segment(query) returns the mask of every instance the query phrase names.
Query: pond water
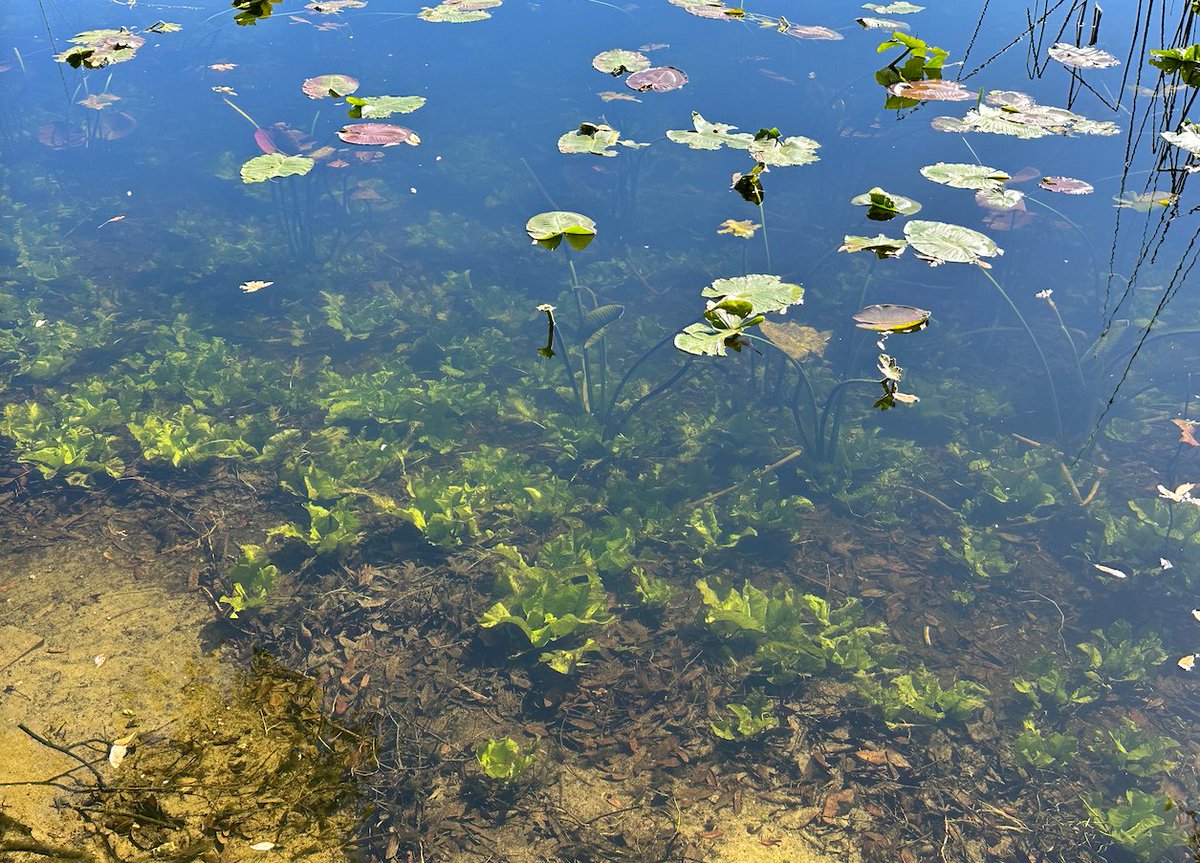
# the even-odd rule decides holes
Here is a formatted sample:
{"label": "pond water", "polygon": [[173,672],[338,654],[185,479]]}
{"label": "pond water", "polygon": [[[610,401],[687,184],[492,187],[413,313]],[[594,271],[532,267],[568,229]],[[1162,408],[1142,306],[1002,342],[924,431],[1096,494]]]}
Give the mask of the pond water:
{"label": "pond water", "polygon": [[363,859],[623,859],[1110,860],[1188,860],[1200,743],[1194,732],[1200,538],[1196,412],[1196,195],[1185,188],[1200,153],[1200,129],[1186,122],[1200,79],[1189,3],[900,3],[874,10],[840,3],[554,0],[447,0],[437,7],[351,0],[181,4],[87,0],[65,4],[6,3],[0,13],[0,337],[5,481],[20,481],[11,506],[126,507],[173,548],[180,522],[194,527],[208,552],[192,574],[231,636],[320,681],[326,714],[371,739],[348,764],[362,787],[363,828],[352,840]]}

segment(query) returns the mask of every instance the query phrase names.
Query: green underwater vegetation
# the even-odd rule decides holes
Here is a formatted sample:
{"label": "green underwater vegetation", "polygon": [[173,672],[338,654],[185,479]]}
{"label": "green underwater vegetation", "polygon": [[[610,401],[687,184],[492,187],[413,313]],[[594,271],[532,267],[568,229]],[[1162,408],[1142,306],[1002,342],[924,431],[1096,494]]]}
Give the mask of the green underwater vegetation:
{"label": "green underwater vegetation", "polygon": [[[357,80],[296,69],[289,54],[238,80],[222,60],[198,71],[239,134],[199,163],[213,196],[165,201],[172,140],[149,136],[136,141],[149,192],[113,171],[114,143],[93,123],[83,147],[55,147],[64,129],[20,134],[48,161],[29,173],[0,165],[0,383],[4,388],[0,489],[5,501],[158,520],[162,555],[188,551],[196,584],[233,636],[280,651],[327,689],[329,714],[362,737],[356,764],[376,819],[363,836],[400,858],[468,847],[498,856],[506,818],[545,859],[667,859],[705,853],[682,812],[713,804],[721,818],[762,793],[829,833],[846,826],[885,859],[1029,859],[1053,846],[1173,862],[1182,842],[1171,796],[1197,794],[1185,729],[1188,656],[1194,656],[1200,511],[1189,491],[1198,474],[1190,433],[1195,333],[1167,260],[1100,248],[1092,211],[1050,206],[1038,193],[1079,189],[1041,172],[1072,170],[1102,186],[1093,162],[1035,148],[1038,140],[1101,148],[1118,127],[1095,116],[1102,86],[1056,108],[1000,86],[998,70],[971,70],[902,28],[847,49],[857,30],[796,23],[709,0],[675,0],[652,13],[591,2],[571,15],[689,14],[684,24],[812,40],[812,76],[772,55],[719,115],[757,133],[706,119],[666,91],[687,80],[650,47],[597,54],[591,67],[613,77],[657,71],[662,83],[597,110],[577,100],[579,83],[511,54],[493,73],[509,95],[536,91],[546,115],[463,108],[438,76],[415,71],[423,44],[396,61],[413,96],[354,96]],[[142,100],[153,88],[120,77],[172,50],[166,26],[80,32],[55,59],[87,90]],[[380,27],[421,26],[450,41],[512,24],[520,36],[563,10],[450,0],[409,13],[378,12]],[[333,0],[282,13],[273,2],[235,2],[222,17],[260,33],[281,23],[316,40],[343,31],[360,5]],[[1174,148],[1170,193],[1112,188],[1146,209],[1103,208],[1170,248],[1193,162],[1187,146]],[[920,119],[921,160],[880,156],[895,134],[831,58],[849,55],[898,123]],[[563,790],[591,771],[617,786],[611,812],[566,813]],[[1004,168],[989,166],[936,131],[1007,134]],[[1142,57],[1177,85],[1195,87],[1195,45]],[[690,92],[736,83],[691,49]],[[236,84],[255,120],[253,136],[220,102]],[[454,73],[487,94],[493,83],[465,55]],[[74,155],[113,179],[96,190],[69,166]],[[968,101],[965,117],[926,119],[933,101]],[[794,86],[799,110],[782,113],[765,88]],[[382,120],[420,110],[421,133]],[[898,3],[864,7],[889,16],[923,11]],[[1181,113],[1166,135],[1192,135]]]}

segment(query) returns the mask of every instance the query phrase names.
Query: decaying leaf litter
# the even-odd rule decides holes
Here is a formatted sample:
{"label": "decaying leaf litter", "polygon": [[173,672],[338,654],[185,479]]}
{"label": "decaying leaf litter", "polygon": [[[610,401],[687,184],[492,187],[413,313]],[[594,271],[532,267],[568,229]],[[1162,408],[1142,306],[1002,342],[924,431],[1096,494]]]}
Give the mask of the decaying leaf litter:
{"label": "decaying leaf litter", "polygon": [[[619,544],[589,549],[577,523],[544,521],[562,476],[532,478],[517,498],[485,503],[474,475],[442,493],[430,490],[431,469],[480,471],[487,463],[504,464],[503,445],[520,452],[546,430],[544,424],[519,426],[528,409],[510,405],[500,417],[505,432],[458,468],[450,428],[466,426],[474,433],[497,421],[481,409],[479,392],[463,387],[449,405],[434,398],[436,376],[422,377],[427,365],[417,363],[418,373],[385,366],[349,381],[350,369],[340,365],[315,388],[331,434],[302,443],[293,435],[272,441],[243,411],[259,397],[243,394],[235,402],[193,382],[185,389],[192,404],[147,414],[145,406],[113,425],[111,413],[61,404],[39,411],[28,399],[5,413],[5,433],[19,449],[17,465],[32,466],[51,482],[64,475],[70,483],[103,490],[130,471],[205,468],[250,488],[279,488],[308,500],[282,528],[266,503],[248,494],[243,505],[268,517],[252,531],[231,531],[237,538],[206,566],[203,580],[249,631],[322,680],[326,710],[335,718],[366,717],[389,743],[380,763],[393,763],[388,782],[372,783],[373,795],[384,812],[412,814],[413,819],[384,816],[363,835],[379,845],[384,858],[433,847],[479,849],[492,854],[537,842],[545,855],[588,853],[641,854],[658,859],[720,851],[736,839],[764,849],[783,847],[794,856],[793,843],[841,844],[848,826],[866,854],[889,859],[925,859],[952,842],[970,855],[1005,858],[1035,843],[1075,848],[1101,834],[1142,856],[1162,848],[1165,824],[1156,794],[1138,789],[1105,798],[1093,789],[1108,787],[1101,767],[1107,737],[1072,748],[1067,738],[1087,730],[1083,716],[1048,725],[1046,718],[1027,719],[1015,741],[1008,730],[1018,716],[1000,693],[1018,692],[1040,710],[1047,696],[1060,697],[1052,674],[1082,675],[1062,697],[1090,705],[1097,700],[1087,687],[1143,685],[1147,672],[1109,658],[1125,652],[1147,662],[1160,655],[1140,628],[1092,627],[1086,596],[1071,615],[1071,637],[1081,639],[1078,655],[1070,652],[1063,633],[1072,610],[1065,599],[1078,565],[1064,562],[1062,548],[1026,532],[1055,502],[1045,477],[1074,494],[1062,499],[1070,513],[1092,506],[1100,482],[1115,471],[1070,465],[1053,443],[1021,442],[1002,456],[965,461],[960,440],[943,449],[928,445],[924,455],[900,451],[875,463],[880,494],[893,497],[875,516],[884,526],[900,500],[921,506],[907,517],[901,534],[883,529],[863,551],[862,500],[839,497],[849,514],[832,510],[826,502],[833,482],[802,470],[804,449],[753,457],[759,464],[732,474],[733,484],[692,491],[684,501],[685,523],[644,545],[639,538],[634,563],[620,564]],[[825,380],[833,366],[824,364],[829,338],[816,328],[774,318],[798,303],[798,292],[774,300],[775,286],[800,289],[790,276],[753,275],[743,289],[731,289],[724,274],[695,280],[709,286],[687,316],[703,320],[674,335],[674,345],[686,355],[702,354],[717,362],[750,360],[752,389],[766,395],[806,386],[813,397],[813,430],[838,448],[842,409],[834,396],[870,379]],[[521,217],[552,206],[526,223],[528,238],[552,251],[564,237],[568,245],[554,253],[569,266],[570,278],[564,297],[547,296],[544,303],[551,336],[543,355],[575,362],[555,385],[558,398],[578,400],[586,416],[597,416],[593,403],[619,392],[629,378],[606,378],[615,321],[640,322],[653,313],[623,297],[620,305],[597,298],[577,276],[597,247],[615,234],[615,223],[545,201],[525,209]],[[329,182],[325,168],[369,165],[394,144],[426,145],[416,151],[390,152],[387,164],[428,151],[428,142],[411,129],[391,123],[345,123],[318,136],[285,126],[261,127],[251,119],[261,154],[242,163],[241,180],[288,208],[286,241],[304,255],[311,252],[299,242],[309,231],[298,190]],[[941,196],[926,204],[925,219],[909,219],[923,205],[876,187],[861,197],[869,219],[900,218],[904,240],[853,235],[858,226],[847,217],[842,251],[874,251],[869,267],[910,266],[914,257],[933,266],[954,263],[999,268],[1000,245],[984,233],[951,220]],[[693,131],[669,131],[670,139],[694,149],[727,149],[736,190],[757,209],[757,219],[726,219],[732,233],[761,229],[762,251],[770,262],[764,189],[787,188],[786,181],[767,169],[815,163],[817,140],[763,126],[758,133],[736,133],[731,125],[709,123],[693,112]],[[450,317],[478,300],[449,290],[440,310],[409,310],[380,342],[371,309],[388,309],[396,290],[376,281],[365,304],[326,290],[318,318],[301,318],[275,331],[275,342],[304,345],[304,330],[319,320],[338,343],[397,349],[387,341],[408,328],[442,331]],[[986,100],[961,119],[937,118],[935,128],[945,131],[985,131],[1032,139],[1049,135],[1114,134],[1116,126],[1066,109],[1048,108],[1017,91],[987,91]],[[904,369],[892,354],[924,349],[931,333],[904,334],[922,328],[932,313],[914,304],[850,304],[838,320],[844,334],[852,309],[874,310],[863,320],[880,335],[878,368],[886,395],[875,404],[883,410],[902,400],[894,385],[929,372],[905,355]],[[521,639],[557,630],[545,616],[545,598],[525,591],[523,580],[570,562],[572,556],[607,560],[602,589],[583,595],[560,583],[555,589],[574,596],[571,627],[586,626],[591,637],[563,643],[540,656]],[[958,589],[952,605],[934,574],[950,560],[981,577],[1023,579],[1026,567],[1041,575],[1029,588],[1057,599],[1032,599],[1046,615],[1022,621],[1022,638],[1007,641],[987,627],[1006,615],[980,608],[967,594],[987,594],[990,581]],[[829,603],[845,609],[837,600],[862,599],[872,606],[862,624],[840,633],[816,594],[803,594],[812,617],[792,632],[799,642],[761,638],[753,611],[757,589],[781,616],[800,614],[787,585],[797,578],[816,584]],[[939,77],[945,52],[895,34],[890,43],[915,54],[916,65],[895,61],[893,72],[915,78],[886,84],[887,98],[907,104],[932,99],[963,99],[963,89]],[[988,211],[1023,208],[1023,191],[1008,187],[1013,178],[998,169],[947,161],[930,165],[926,177],[951,187],[974,190],[974,199]],[[627,76],[627,89],[643,92],[642,106],[689,97],[703,81],[699,66],[680,60],[691,76],[672,66],[600,70]],[[1062,765],[1067,751],[1088,752],[1057,793],[1088,802],[1079,821],[1055,820],[1033,797],[1040,793],[1036,781],[1014,789],[1011,776]],[[843,35],[827,26],[772,19],[717,2],[672,2],[700,20],[758,24],[765,33],[832,41]],[[473,764],[479,739],[520,740],[521,750],[536,753],[524,782],[490,787]],[[349,120],[374,120],[420,108],[419,97],[352,97],[343,81],[321,81],[308,88],[325,99],[343,99]],[[420,12],[421,26],[448,23],[487,27],[514,11],[495,0],[483,3],[449,0]],[[621,142],[615,119],[592,117],[558,140],[561,153],[611,155],[609,140]],[[569,799],[564,788],[575,780],[554,769],[560,763],[609,775],[603,780],[632,791],[609,792],[611,813]],[[265,278],[241,282],[243,293],[255,293],[278,277],[284,287],[264,294],[274,310],[305,284],[248,259],[234,276],[221,279],[226,293],[250,271]],[[642,417],[661,416],[641,406],[671,387],[663,390],[647,383],[627,392],[617,432],[605,421],[600,441],[635,434]],[[135,59],[128,51],[136,33],[80,39],[99,57],[93,67],[80,52],[61,60],[89,69]],[[321,460],[379,430],[406,430],[403,437],[375,437],[374,456],[355,449],[352,485],[341,485]],[[745,506],[750,486],[808,515],[791,524],[753,508],[755,522],[725,523]],[[698,598],[691,589],[693,578],[663,580],[673,559],[727,575],[734,584]],[[858,662],[878,663],[875,621],[886,621],[885,630],[911,652],[901,668],[855,669]],[[816,649],[799,635],[820,624],[820,660],[841,669],[782,688],[781,669],[811,668]],[[1075,660],[1063,669],[1011,671],[1056,638]],[[515,313],[473,309],[464,330],[514,332]],[[1122,191],[1120,205],[1152,212],[1171,206],[1179,193]],[[1050,54],[1061,63],[1099,75],[1110,65],[1100,54],[1056,48]],[[371,219],[370,201],[387,201],[372,184],[330,195],[352,214],[350,201],[363,202],[357,217]],[[65,125],[44,135],[60,149],[88,144],[91,132]],[[987,524],[970,516],[971,509],[1017,503],[1025,514]],[[239,25],[267,24],[272,4],[236,3]],[[417,418],[383,395],[401,383],[424,409]],[[896,480],[895,466],[907,460],[922,463],[927,477],[918,485]],[[593,450],[567,475],[599,478],[606,467]],[[948,675],[940,639],[957,638],[966,652]],[[366,3],[310,3],[314,15],[343,16]],[[1089,183],[1054,177],[1042,181],[1046,191],[1085,193]],[[800,815],[768,833],[761,826],[772,805]],[[47,439],[56,422],[76,432],[81,421],[100,428],[68,439]],[[911,4],[867,5],[880,16],[922,13]],[[920,179],[882,172],[872,180],[906,190]],[[379,652],[426,664],[417,670],[379,665]],[[1164,140],[1185,149],[1190,126],[1182,124],[1161,133]],[[279,396],[272,417],[313,409]],[[503,558],[514,570],[507,587],[490,583]],[[188,485],[168,470],[153,477],[178,493]],[[40,317],[32,325],[67,340],[58,322]],[[503,626],[486,627],[487,610],[504,603]],[[663,713],[660,706],[680,690],[687,709]],[[1105,705],[1089,716],[1112,725],[1120,709]],[[399,613],[412,584],[423,608]],[[483,514],[493,507],[510,519],[503,532]],[[646,665],[638,655],[648,644],[666,663]],[[439,826],[396,830],[397,821],[429,826],[429,812],[436,811]],[[306,380],[303,361],[277,380]],[[1107,539],[1103,560],[1118,562],[1119,544]],[[866,447],[858,419],[845,440]],[[247,846],[257,852],[275,850],[275,840],[259,839]],[[1171,715],[1159,704],[1149,725],[1169,723]],[[101,391],[124,390],[111,379],[92,379]],[[426,720],[443,709],[455,717],[433,727]],[[795,482],[822,502],[815,507],[796,494]],[[912,795],[909,770],[922,776],[921,793]],[[1001,271],[994,287],[1013,306],[1001,283],[1014,287]],[[21,374],[54,375],[52,362]],[[74,494],[69,487],[49,485],[44,494]],[[671,776],[670,794],[649,777]],[[409,766],[412,752],[421,753],[417,779]],[[1132,580],[1139,568],[1108,566]],[[897,318],[880,318],[884,308],[907,310]],[[388,735],[403,724],[416,739]],[[1159,680],[1160,701],[1173,693],[1170,685]],[[943,843],[929,843],[940,819]],[[805,361],[820,375],[814,383],[802,368]],[[620,819],[620,831],[593,827]],[[229,358],[212,368],[234,369],[239,363]],[[922,535],[942,537],[934,546],[918,541]],[[453,583],[450,600],[434,598]],[[337,152],[332,134],[351,147]],[[1088,362],[1088,354],[1076,350],[1076,365]],[[440,601],[438,617],[429,621],[427,612]],[[626,368],[644,368],[634,353]],[[1166,503],[1185,507],[1184,493]],[[1137,518],[1153,519],[1141,509],[1131,509]],[[1017,478],[1005,464],[1021,463]],[[578,321],[568,313],[572,302],[578,306]],[[838,536],[856,538],[849,546],[834,539]],[[641,527],[649,537],[665,529]],[[873,374],[871,361],[856,374]],[[398,623],[408,619],[410,629],[398,632]],[[143,32],[171,32],[169,27],[149,28]],[[397,517],[405,529],[386,526]],[[673,481],[682,489],[689,487],[678,475]],[[705,221],[706,234],[720,217]],[[518,218],[508,226],[519,237]],[[1040,338],[1021,318],[1032,340]],[[675,58],[655,55],[655,64]],[[980,492],[945,492],[956,487]],[[422,353],[433,347],[419,340]],[[391,464],[390,451],[402,454]]]}

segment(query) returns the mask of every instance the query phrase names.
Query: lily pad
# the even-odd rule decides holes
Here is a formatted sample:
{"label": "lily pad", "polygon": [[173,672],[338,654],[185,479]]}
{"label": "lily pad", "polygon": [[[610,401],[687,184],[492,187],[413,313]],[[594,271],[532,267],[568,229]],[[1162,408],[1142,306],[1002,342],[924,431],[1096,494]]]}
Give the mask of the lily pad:
{"label": "lily pad", "polygon": [[1137,192],[1127,191],[1121,197],[1112,197],[1116,207],[1132,209],[1139,212],[1148,212],[1157,207],[1169,207],[1177,201],[1178,195],[1170,192],[1153,190],[1146,192]]}
{"label": "lily pad", "polygon": [[852,316],[857,327],[877,332],[896,333],[906,333],[918,331],[926,326],[931,315],[930,311],[907,305],[893,304],[876,304],[864,308]]}
{"label": "lily pad", "polygon": [[350,96],[345,100],[352,107],[348,115],[354,119],[382,119],[398,113],[410,113],[422,107],[426,102],[425,97],[415,96],[397,96],[384,95],[380,96],[358,97]]}
{"label": "lily pad", "polygon": [[667,138],[673,142],[685,144],[692,149],[717,150],[724,146],[740,149],[749,149],[755,141],[752,134],[733,132],[737,127],[726,124],[709,122],[697,112],[692,111],[692,119],[694,130],[670,130],[666,132]]}
{"label": "lily pad", "polygon": [[976,193],[975,198],[976,203],[985,209],[996,212],[1000,212],[1017,209],[1024,210],[1024,193],[1014,189],[1006,189],[999,186],[993,186],[979,189]]}
{"label": "lily pad", "polygon": [[827,27],[815,25],[788,24],[788,26],[778,28],[778,32],[797,38],[832,41],[838,41],[844,38],[840,33]]}
{"label": "lily pad", "polygon": [[777,167],[810,164],[819,160],[816,151],[821,146],[818,142],[802,136],[778,137],[765,137],[760,133],[753,141],[749,148],[750,155],[759,163]]}
{"label": "lily pad", "polygon": [[1052,192],[1071,195],[1080,195],[1093,193],[1094,188],[1091,184],[1081,180],[1067,177],[1048,177],[1041,178],[1040,183],[1042,188]]}
{"label": "lily pad", "polygon": [[629,94],[612,91],[602,91],[597,94],[604,102],[619,101],[628,101],[638,103],[642,101],[636,97]]}
{"label": "lily pad", "polygon": [[760,329],[764,336],[792,359],[800,361],[812,356],[819,357],[823,356],[832,335],[832,331],[820,331],[812,327],[790,322],[777,323],[770,321],[763,321],[760,325]]}
{"label": "lily pad", "polygon": [[392,124],[380,123],[349,124],[336,132],[339,138],[346,143],[371,146],[395,146],[403,143],[414,147],[420,143],[420,138],[413,130]]}
{"label": "lily pad", "polygon": [[1063,108],[1041,105],[1026,94],[1015,91],[991,91],[985,99],[986,103],[973,108],[961,119],[950,117],[936,117],[931,124],[936,130],[955,133],[978,132],[1008,135],[1028,139],[1049,135],[1088,134],[1106,136],[1120,132],[1117,124],[1107,121],[1094,121]]}
{"label": "lily pad", "polygon": [[683,71],[671,66],[664,66],[645,69],[631,74],[626,80],[626,86],[633,90],[640,92],[650,91],[659,92],[667,92],[679,89],[688,83],[688,76]]}
{"label": "lily pad", "polygon": [[1107,68],[1119,65],[1120,61],[1110,53],[1094,47],[1081,47],[1072,45],[1068,43],[1057,43],[1050,48],[1048,53],[1051,58],[1068,67],[1095,69]]}
{"label": "lily pad", "polygon": [[563,154],[590,154],[608,157],[617,156],[617,151],[610,148],[619,145],[635,149],[645,147],[650,145],[629,140],[621,140],[619,131],[604,124],[582,123],[578,129],[564,134],[558,139],[558,149]]}
{"label": "lily pad", "polygon": [[291,156],[280,153],[270,153],[255,157],[242,164],[240,172],[242,181],[247,184],[260,182],[281,177],[306,175],[315,164],[314,159],[297,155]]}
{"label": "lily pad", "polygon": [[306,79],[303,83],[301,88],[305,95],[314,100],[330,97],[335,98],[341,98],[357,91],[359,84],[358,80],[350,76],[342,74],[326,74]]}
{"label": "lily pad", "polygon": [[436,7],[423,7],[417,16],[422,20],[438,23],[465,23],[483,20],[492,17],[488,10],[502,5],[502,0],[443,0]]}
{"label": "lily pad", "polygon": [[597,70],[618,77],[623,74],[639,72],[651,68],[651,62],[645,55],[635,51],[617,49],[613,49],[601,53],[595,56],[592,61],[592,66]]}
{"label": "lily pad", "polygon": [[881,14],[911,14],[923,11],[925,7],[920,6],[902,0],[895,2],[889,4],[883,5],[872,3],[863,4],[862,8]]}
{"label": "lily pad", "polygon": [[851,199],[850,203],[857,206],[869,206],[868,218],[878,221],[886,221],[898,214],[908,216],[914,215],[922,209],[922,205],[915,200],[888,192],[879,187],[874,187],[866,193],[858,195]]}
{"label": "lily pad", "polygon": [[557,248],[564,236],[573,249],[582,250],[592,241],[596,234],[596,223],[587,216],[572,211],[548,211],[536,215],[528,220],[525,229],[533,242],[549,249]]}
{"label": "lily pad", "polygon": [[727,6],[719,0],[667,0],[670,4],[676,6],[693,15],[699,17],[717,20],[736,20],[735,9]]}
{"label": "lily pad", "polygon": [[995,242],[982,233],[954,224],[932,221],[914,220],[905,224],[905,237],[918,255],[934,266],[947,262],[970,263],[985,267],[991,266],[980,259],[1004,254]]}
{"label": "lily pad", "polygon": [[838,251],[850,253],[862,251],[873,251],[879,259],[899,257],[907,246],[907,241],[894,239],[881,234],[872,238],[850,235],[846,235]]}
{"label": "lily pad", "polygon": [[910,29],[910,25],[905,22],[873,17],[856,17],[856,22],[865,29],[906,30]]}
{"label": "lily pad", "polygon": [[931,181],[954,188],[971,189],[995,188],[1010,178],[1009,174],[998,169],[969,163],[939,163],[921,168],[921,174]]}
{"label": "lily pad", "polygon": [[1181,148],[1195,155],[1200,155],[1200,125],[1185,120],[1181,125],[1178,132],[1162,132],[1161,137],[1169,143]]}
{"label": "lily pad", "polygon": [[311,11],[321,14],[337,14],[347,9],[354,9],[363,8],[368,4],[363,0],[315,0],[306,4],[306,8]]}
{"label": "lily pad", "polygon": [[964,101],[977,99],[977,93],[968,90],[959,82],[940,79],[927,79],[918,81],[900,81],[886,88],[890,96],[917,101]]}
{"label": "lily pad", "polygon": [[82,67],[96,69],[131,60],[136,56],[136,52],[145,42],[144,38],[121,27],[121,29],[101,29],[88,31],[78,34],[69,40],[75,46],[55,55],[55,59],[76,68]]}
{"label": "lily pad", "polygon": [[779,276],[767,274],[752,274],[717,280],[700,292],[702,296],[713,299],[710,308],[722,301],[746,302],[755,313],[785,312],[789,306],[803,303],[804,289],[801,285],[783,282]]}

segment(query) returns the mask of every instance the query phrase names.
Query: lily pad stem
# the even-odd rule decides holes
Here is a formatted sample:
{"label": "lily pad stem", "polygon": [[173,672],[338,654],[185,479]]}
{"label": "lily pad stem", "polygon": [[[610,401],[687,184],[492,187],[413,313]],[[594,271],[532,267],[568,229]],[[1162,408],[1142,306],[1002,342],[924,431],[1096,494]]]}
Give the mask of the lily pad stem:
{"label": "lily pad stem", "polygon": [[[584,413],[589,415],[592,413],[590,396],[592,376],[590,370],[589,354],[585,345],[580,344],[582,381],[579,393],[581,399],[581,405]],[[573,260],[568,251],[568,264],[571,276],[571,287],[575,299],[580,328],[582,329],[584,314],[581,295],[582,291]]]}
{"label": "lily pad stem", "polygon": [[1045,371],[1059,438],[1063,437],[1063,426],[1058,396],[1053,375],[1045,355],[1035,335],[1024,317],[1009,295],[987,269],[980,267],[981,271],[996,289],[1008,305],[1018,319],[1033,343]]}

